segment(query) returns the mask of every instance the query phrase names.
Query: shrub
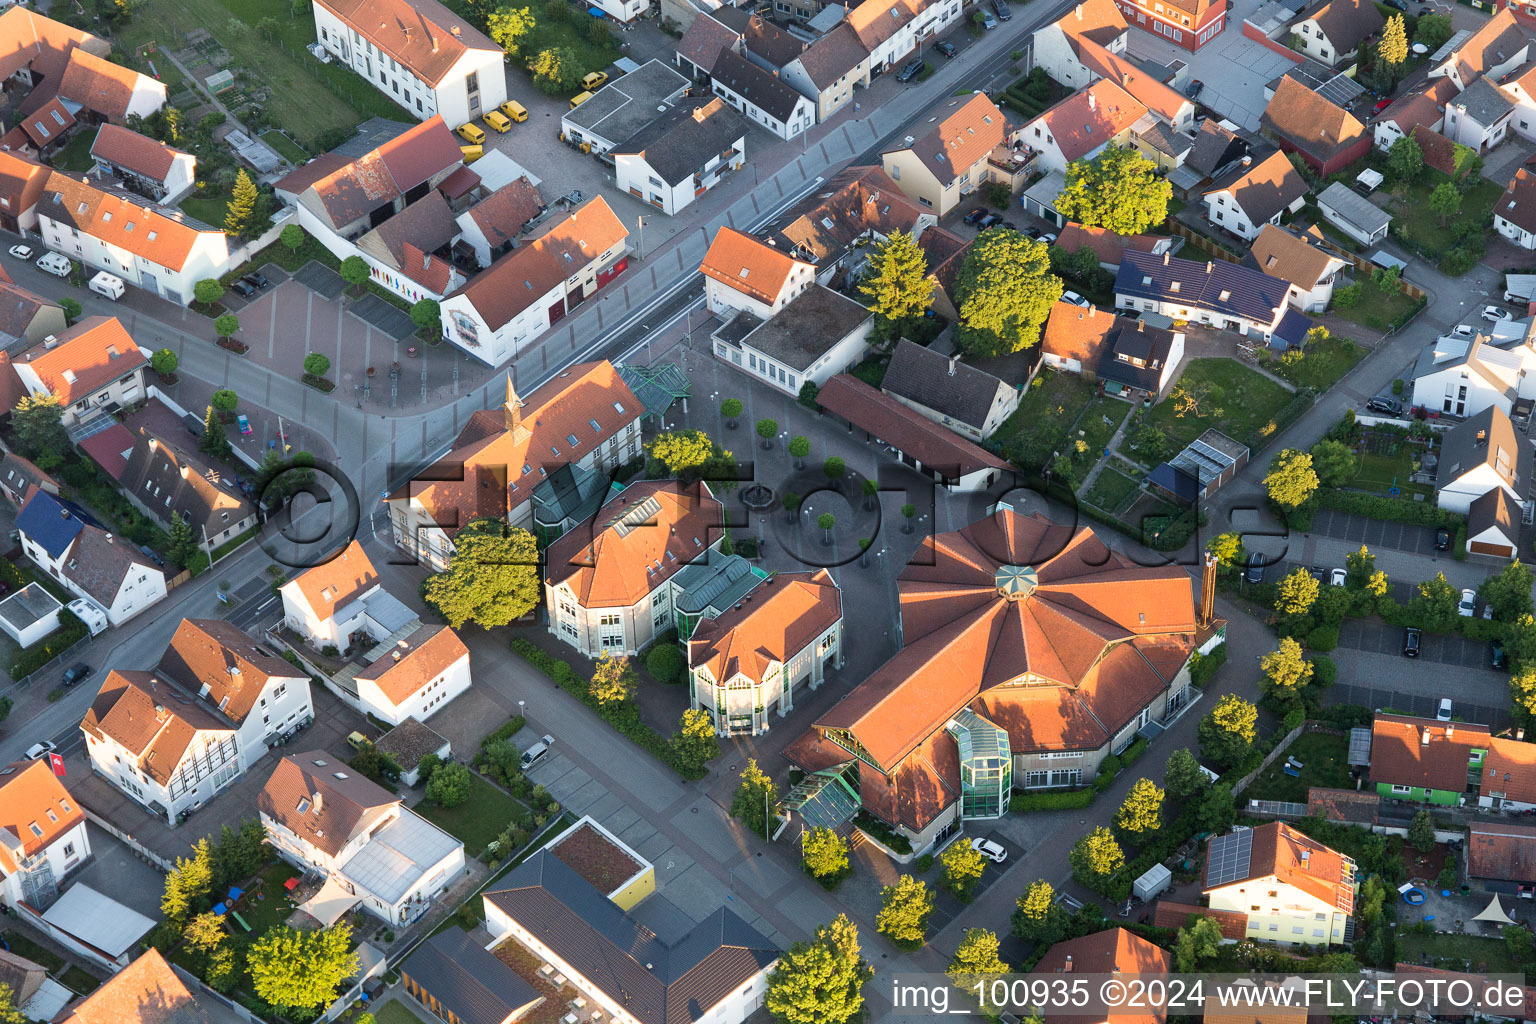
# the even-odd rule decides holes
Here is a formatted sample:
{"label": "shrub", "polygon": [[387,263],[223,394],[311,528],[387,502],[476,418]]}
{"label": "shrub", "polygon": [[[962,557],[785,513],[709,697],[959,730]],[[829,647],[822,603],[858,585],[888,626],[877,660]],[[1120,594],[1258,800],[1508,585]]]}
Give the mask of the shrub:
{"label": "shrub", "polygon": [[1333,685],[1337,676],[1337,670],[1336,665],[1332,659],[1319,654],[1312,659],[1313,669],[1313,679],[1311,685],[1315,688],[1323,688]]}
{"label": "shrub", "polygon": [[45,665],[88,634],[88,629],[80,619],[66,609],[59,612],[59,629],[32,646],[19,651],[15,656],[10,668],[10,675],[13,680],[19,680]]}
{"label": "shrub", "polygon": [[663,642],[655,645],[646,655],[646,669],[659,681],[669,685],[681,682],[686,669],[686,659],[677,644]]}
{"label": "shrub", "polygon": [[1090,805],[1097,794],[1095,787],[1075,790],[1035,793],[1013,793],[1010,798],[1010,811],[1015,812],[1065,810],[1081,809]]}
{"label": "shrub", "polygon": [[1443,526],[1454,529],[1463,523],[1463,517],[1426,502],[1416,502],[1410,499],[1394,498],[1333,489],[1320,489],[1316,495],[1321,507],[1369,518],[1428,526]]}
{"label": "shrub", "polygon": [[1324,652],[1331,651],[1337,647],[1339,639],[1339,628],[1335,625],[1325,625],[1313,629],[1306,637],[1306,646],[1313,651]]}
{"label": "shrub", "polygon": [[436,769],[426,788],[426,798],[444,808],[459,806],[468,800],[470,794],[471,776],[468,768],[458,762],[449,762]]}
{"label": "shrub", "polygon": [[1197,653],[1192,657],[1191,670],[1191,683],[1198,687],[1204,687],[1225,662],[1227,650],[1224,642],[1208,654],[1201,655]]}

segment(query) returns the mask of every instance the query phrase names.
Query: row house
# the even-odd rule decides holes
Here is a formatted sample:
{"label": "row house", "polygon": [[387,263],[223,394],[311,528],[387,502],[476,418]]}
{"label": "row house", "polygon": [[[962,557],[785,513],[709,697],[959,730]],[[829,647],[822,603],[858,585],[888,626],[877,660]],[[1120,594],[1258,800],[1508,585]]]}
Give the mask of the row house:
{"label": "row house", "polygon": [[1188,321],[1257,338],[1276,348],[1296,348],[1302,345],[1313,322],[1289,304],[1289,283],[1251,268],[1222,261],[1204,262],[1126,251],[1115,280],[1116,309],[1157,313],[1175,320]]}
{"label": "row house", "polygon": [[1152,33],[1187,50],[1198,51],[1224,30],[1229,13],[1228,0],[1117,0],[1127,21],[1138,28]]}
{"label": "row house", "polygon": [[1125,52],[1129,26],[1115,0],[1084,0],[1060,19],[1035,31],[1033,38],[1034,65],[1043,69],[1053,80],[1075,91],[1102,79],[1110,79],[1149,109],[1172,131],[1185,134],[1193,129],[1195,104],[1167,82],[1130,61]]}
{"label": "row house", "polygon": [[117,627],[165,598],[168,590],[164,570],[130,543],[101,528],[79,508],[41,490],[34,492],[17,515],[16,526],[22,550],[33,563],[76,596],[99,609],[110,624]]}
{"label": "row house", "polygon": [[709,74],[710,86],[715,95],[722,98],[748,121],[767,129],[781,139],[789,140],[810,129],[816,122],[816,106],[813,100],[803,95],[780,76],[777,70],[768,71],[731,49],[718,54]]}
{"label": "row house", "polygon": [[1444,334],[1423,348],[1413,369],[1412,405],[1455,418],[1473,417],[1492,407],[1507,416],[1517,413],[1516,407],[1536,400],[1536,354],[1529,335],[1529,325],[1523,321],[1508,321],[1477,332],[1470,329]]}
{"label": "row house", "polygon": [[718,95],[702,104],[675,106],[612,150],[617,187],[668,215],[675,215],[724,180],[726,173],[745,167],[745,139],[749,124]]}
{"label": "row house", "polygon": [[[103,461],[132,505],[169,530],[173,513],[189,526],[199,548],[208,553],[253,530],[258,526],[256,505],[237,487],[235,480],[196,451],[154,436],[141,426],[136,434],[114,429],[93,436],[111,441],[126,434],[131,444],[125,451],[118,451]],[[81,443],[87,449],[94,438]]]}

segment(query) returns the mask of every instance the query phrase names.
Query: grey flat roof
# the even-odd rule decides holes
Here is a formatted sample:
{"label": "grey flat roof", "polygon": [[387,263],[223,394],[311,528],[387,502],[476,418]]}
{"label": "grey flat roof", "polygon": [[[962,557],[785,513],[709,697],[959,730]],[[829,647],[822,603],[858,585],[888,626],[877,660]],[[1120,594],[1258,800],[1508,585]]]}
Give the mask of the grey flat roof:
{"label": "grey flat roof", "polygon": [[872,316],[869,310],[857,302],[819,284],[815,284],[786,305],[782,310],[743,339],[742,344],[749,345],[792,368],[803,372]]}
{"label": "grey flat roof", "polygon": [[402,807],[399,817],[377,833],[341,867],[342,874],[351,881],[391,904],[397,901],[419,882],[422,876],[462,844],[410,810]]}
{"label": "grey flat roof", "polygon": [[337,611],[336,616],[337,621],[346,621],[361,611],[391,634],[402,628],[418,616],[391,594],[381,588],[365,597],[350,603]]}
{"label": "grey flat roof", "polygon": [[62,604],[37,583],[30,583],[0,603],[0,616],[19,631],[30,627],[43,618],[61,608]]}
{"label": "grey flat roof", "polygon": [[651,60],[635,71],[597,90],[591,98],[564,116],[565,121],[587,133],[617,145],[633,137],[665,111],[688,86],[688,80],[660,60]]}

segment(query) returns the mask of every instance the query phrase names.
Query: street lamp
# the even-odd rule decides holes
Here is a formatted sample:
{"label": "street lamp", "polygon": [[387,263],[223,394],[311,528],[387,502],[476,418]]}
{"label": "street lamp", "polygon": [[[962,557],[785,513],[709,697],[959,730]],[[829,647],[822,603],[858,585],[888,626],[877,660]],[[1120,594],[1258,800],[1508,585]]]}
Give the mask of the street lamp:
{"label": "street lamp", "polygon": [[643,230],[645,219],[643,216],[637,215],[637,236],[636,259],[643,258]]}
{"label": "street lamp", "polygon": [[518,700],[519,713],[519,717],[523,718],[526,722],[525,707],[525,700]]}

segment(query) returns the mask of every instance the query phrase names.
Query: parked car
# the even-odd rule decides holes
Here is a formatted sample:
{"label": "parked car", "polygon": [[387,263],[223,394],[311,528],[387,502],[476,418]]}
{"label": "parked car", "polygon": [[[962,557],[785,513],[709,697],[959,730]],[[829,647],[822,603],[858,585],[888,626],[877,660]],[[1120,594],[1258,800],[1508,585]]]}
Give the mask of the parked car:
{"label": "parked car", "polygon": [[1463,324],[1458,324],[1453,327],[1452,334],[1457,336],[1470,337],[1475,333],[1471,326]]}
{"label": "parked car", "polygon": [[366,738],[361,732],[353,731],[346,738],[346,742],[356,750],[360,752],[366,748],[369,744]]}
{"label": "parked car", "polygon": [[1418,658],[1420,654],[1422,635],[1421,630],[1415,627],[1406,627],[1403,651],[1404,657]]}
{"label": "parked car", "polygon": [[1451,721],[1453,705],[1450,698],[1441,698],[1436,714],[1437,721],[1447,722]]}
{"label": "parked car", "polygon": [[270,286],[270,282],[261,272],[251,272],[242,276],[241,280],[255,287],[255,288],[264,290]]}
{"label": "parked car", "polygon": [[1379,113],[1391,105],[1395,101],[1391,98],[1387,97],[1379,100],[1373,105],[1372,113]]}
{"label": "parked car", "polygon": [[22,244],[18,244],[13,246],[8,250],[10,255],[18,259],[29,261],[31,260],[35,251],[30,247]]}
{"label": "parked car", "polygon": [[62,678],[63,686],[71,687],[89,676],[93,670],[91,666],[84,663],[77,663],[65,671]]}
{"label": "parked car", "polygon": [[1013,222],[1006,220],[1002,220],[999,226],[1012,231],[1017,231],[1017,227]]}
{"label": "parked car", "polygon": [[1383,0],[1386,5],[1399,11],[1406,12],[1408,8],[1405,0]]}
{"label": "parked car", "polygon": [[992,212],[988,212],[978,223],[978,227],[983,230],[990,228],[998,224],[1002,219],[999,214]]}
{"label": "parked car", "polygon": [[584,90],[591,91],[598,89],[608,81],[608,76],[606,72],[600,71],[597,71],[586,74],[582,81],[582,86]]}
{"label": "parked car", "polygon": [[1196,100],[1203,90],[1204,85],[1203,81],[1194,78],[1191,82],[1186,91],[1186,96],[1191,100]]}
{"label": "parked car", "polygon": [[1475,613],[1475,592],[1471,589],[1462,589],[1461,594],[1460,601],[1458,605],[1458,614],[1463,617],[1473,617]]}
{"label": "parked car", "polygon": [[29,760],[38,760],[57,750],[56,744],[50,741],[43,741],[29,747],[24,756]]}
{"label": "parked car", "polygon": [[1367,410],[1395,416],[1401,412],[1401,406],[1396,400],[1382,396],[1377,396],[1370,399],[1367,403]]}
{"label": "parked car", "polygon": [[1263,556],[1255,552],[1250,555],[1248,563],[1244,572],[1244,579],[1251,584],[1258,584],[1263,582],[1265,566]]}
{"label": "parked car", "polygon": [[994,29],[999,25],[998,21],[991,12],[986,11],[982,11],[984,30],[990,30]]}
{"label": "parked car", "polygon": [[1435,546],[1436,550],[1444,551],[1449,549],[1451,541],[1451,535],[1447,528],[1443,527],[1438,527],[1435,533]]}
{"label": "parked car", "polygon": [[906,83],[911,81],[917,77],[924,69],[925,63],[921,58],[916,58],[903,66],[896,76],[896,80],[901,83]]}
{"label": "parked car", "polygon": [[1500,641],[1496,640],[1490,642],[1489,646],[1490,662],[1490,667],[1494,669],[1501,670],[1506,668],[1507,662],[1505,651]]}
{"label": "parked car", "polygon": [[477,146],[483,146],[486,140],[484,131],[472,123],[467,122],[456,129],[456,133],[467,143]]}
{"label": "parked car", "polygon": [[1481,313],[1481,317],[1486,320],[1494,323],[1513,320],[1514,318],[1512,314],[1494,305],[1489,305],[1484,307]]}
{"label": "parked car", "polygon": [[73,268],[72,262],[66,257],[61,254],[53,252],[47,252],[36,260],[36,266],[45,272],[61,278],[68,277]]}
{"label": "parked car", "polygon": [[503,134],[509,131],[512,126],[512,121],[498,110],[491,110],[484,113],[482,119],[484,123],[498,133]]}
{"label": "parked car", "polygon": [[992,6],[998,18],[1002,21],[1007,21],[1011,19],[1011,11],[1006,0],[993,0]]}
{"label": "parked car", "polygon": [[952,58],[956,56],[958,52],[957,48],[951,43],[947,41],[941,41],[936,44],[936,48],[941,54],[947,58]]}
{"label": "parked car", "polygon": [[544,735],[541,740],[524,752],[520,759],[520,765],[523,770],[527,770],[545,756],[555,741],[553,735]]}
{"label": "parked car", "polygon": [[245,298],[249,299],[256,295],[256,289],[242,279],[238,279],[230,283],[230,289]]}
{"label": "parked car", "polygon": [[1058,237],[1055,232],[1046,231],[1041,233],[1038,240],[1047,245],[1055,243]]}
{"label": "parked car", "polygon": [[1088,307],[1090,304],[1084,297],[1072,290],[1068,290],[1063,292],[1060,300],[1082,307]]}
{"label": "parked car", "polygon": [[963,223],[970,226],[976,225],[983,217],[987,216],[988,212],[985,207],[976,207],[967,213],[963,219]]}
{"label": "parked car", "polygon": [[1004,863],[1007,859],[1007,851],[1001,844],[983,837],[977,837],[970,841],[971,848],[985,857],[998,864]]}
{"label": "parked car", "polygon": [[529,116],[527,110],[521,103],[510,99],[499,105],[500,112],[512,121],[518,123],[526,122]]}
{"label": "parked car", "polygon": [[1345,569],[1341,568],[1333,568],[1329,575],[1329,583],[1333,586],[1344,586],[1346,582],[1347,574]]}

